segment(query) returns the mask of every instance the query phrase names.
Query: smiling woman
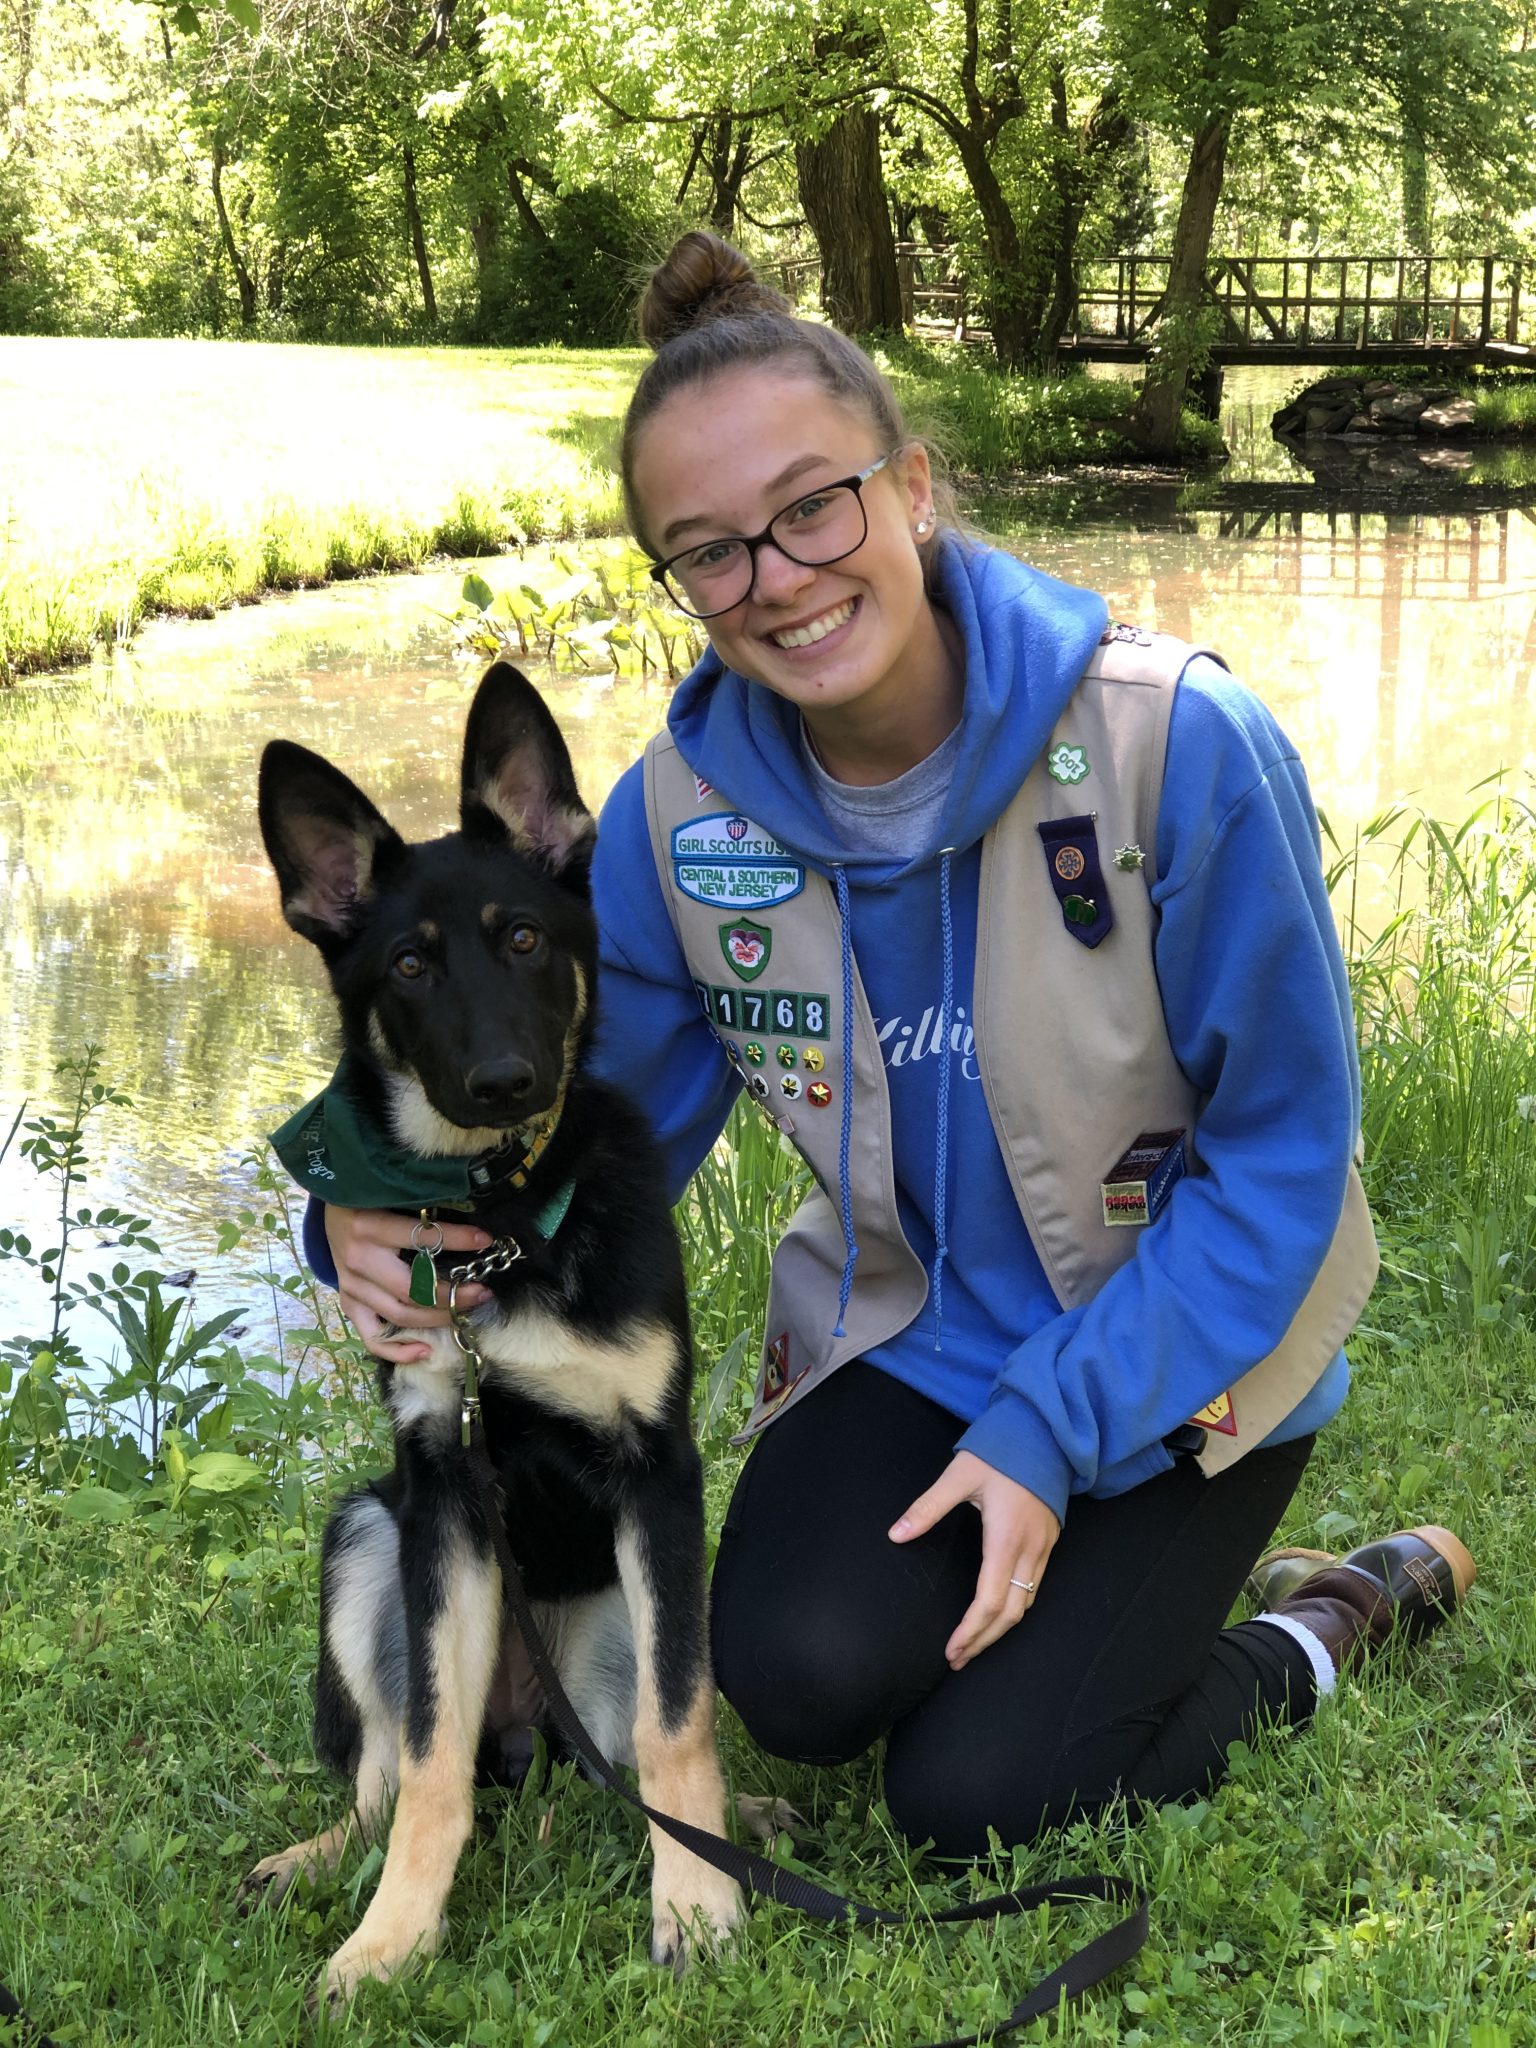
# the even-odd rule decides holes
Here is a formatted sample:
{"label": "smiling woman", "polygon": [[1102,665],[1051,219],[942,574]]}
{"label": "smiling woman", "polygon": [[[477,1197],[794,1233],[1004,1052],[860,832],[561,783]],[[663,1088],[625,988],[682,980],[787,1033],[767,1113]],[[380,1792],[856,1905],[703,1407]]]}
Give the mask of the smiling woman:
{"label": "smiling woman", "polygon": [[[625,462],[629,493],[647,509],[641,533],[656,531],[667,549],[689,535],[690,548],[666,566],[686,592],[707,603],[711,643],[724,661],[799,707],[820,760],[846,782],[886,782],[922,761],[955,725],[961,694],[958,649],[927,597],[916,529],[933,526],[933,494],[926,450],[903,436],[891,449],[871,449],[872,426],[826,389],[786,367],[764,365],[716,372],[706,405],[684,386],[647,413],[643,383],[636,403],[645,424],[628,432]],[[786,504],[785,493],[797,483],[806,494]]]}
{"label": "smiling woman", "polygon": [[[641,325],[656,351],[627,414],[621,469],[634,533],[708,630],[710,647],[602,813],[593,877],[602,946],[598,998],[603,1066],[650,1114],[681,1192],[743,1089],[803,1156],[816,1184],[775,1252],[747,1463],[723,1527],[712,1593],[716,1676],[757,1742],[808,1763],[851,1759],[883,1739],[885,1800],[904,1833],[966,1857],[1108,1807],[1186,1799],[1221,1777],[1229,1749],[1267,1723],[1301,1723],[1338,1674],[1399,1625],[1421,1634],[1448,1616],[1471,1584],[1472,1560],[1449,1532],[1429,1527],[1265,1579],[1273,1613],[1223,1626],[1349,1382],[1341,1345],[1369,1292],[1377,1256],[1353,1158],[1360,1114],[1352,1022],[1303,768],[1270,715],[1207,653],[1108,617],[1104,602],[965,538],[936,502],[930,462],[872,363],[840,335],[794,316],[723,242],[687,235],[651,281]],[[387,1294],[408,1334],[443,1318],[403,1303],[402,1220],[327,1212],[345,1300],[379,1353],[408,1362],[420,1341],[387,1339],[368,1306]]]}

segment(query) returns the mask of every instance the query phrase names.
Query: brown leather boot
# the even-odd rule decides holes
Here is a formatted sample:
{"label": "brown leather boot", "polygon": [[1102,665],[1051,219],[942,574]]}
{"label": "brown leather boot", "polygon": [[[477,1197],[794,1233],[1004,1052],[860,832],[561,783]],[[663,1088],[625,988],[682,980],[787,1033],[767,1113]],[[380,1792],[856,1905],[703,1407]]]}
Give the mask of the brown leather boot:
{"label": "brown leather boot", "polygon": [[1323,1643],[1337,1671],[1383,1645],[1396,1630],[1415,1640],[1439,1626],[1465,1598],[1476,1577],[1475,1561],[1459,1539],[1446,1529],[1427,1524],[1362,1546],[1335,1560],[1320,1552],[1285,1550],[1270,1553],[1256,1565],[1248,1583],[1264,1611],[1293,1620]]}

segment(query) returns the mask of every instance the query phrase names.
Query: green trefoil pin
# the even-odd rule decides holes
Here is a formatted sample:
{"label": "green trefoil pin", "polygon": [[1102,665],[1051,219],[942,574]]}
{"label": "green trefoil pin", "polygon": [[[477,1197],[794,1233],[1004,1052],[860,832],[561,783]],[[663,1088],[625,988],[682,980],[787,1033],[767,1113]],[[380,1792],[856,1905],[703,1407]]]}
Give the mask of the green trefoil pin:
{"label": "green trefoil pin", "polygon": [[1059,783],[1075,786],[1090,774],[1090,764],[1084,746],[1064,742],[1057,745],[1046,758],[1046,765],[1049,775]]}

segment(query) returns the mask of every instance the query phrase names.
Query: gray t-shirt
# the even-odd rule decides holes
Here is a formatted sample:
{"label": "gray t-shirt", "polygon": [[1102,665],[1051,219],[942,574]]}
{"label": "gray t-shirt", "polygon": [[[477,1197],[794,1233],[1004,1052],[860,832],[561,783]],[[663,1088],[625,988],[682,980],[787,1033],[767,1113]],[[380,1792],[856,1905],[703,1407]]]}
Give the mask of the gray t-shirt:
{"label": "gray t-shirt", "polygon": [[892,781],[864,787],[842,783],[830,775],[816,758],[802,720],[800,730],[800,749],[808,780],[817,793],[825,813],[850,849],[907,861],[932,850],[960,745],[959,724],[928,757]]}

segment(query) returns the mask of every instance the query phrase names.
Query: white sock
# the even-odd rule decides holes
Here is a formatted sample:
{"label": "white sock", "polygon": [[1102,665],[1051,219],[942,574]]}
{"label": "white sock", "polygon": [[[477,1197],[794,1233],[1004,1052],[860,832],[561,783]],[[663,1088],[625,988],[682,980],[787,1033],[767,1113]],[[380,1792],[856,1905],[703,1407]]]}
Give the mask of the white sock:
{"label": "white sock", "polygon": [[1335,1691],[1337,1675],[1331,1656],[1321,1639],[1312,1631],[1291,1616],[1280,1613],[1266,1613],[1253,1617],[1254,1621],[1281,1630],[1304,1648],[1311,1665],[1318,1695],[1325,1698]]}

